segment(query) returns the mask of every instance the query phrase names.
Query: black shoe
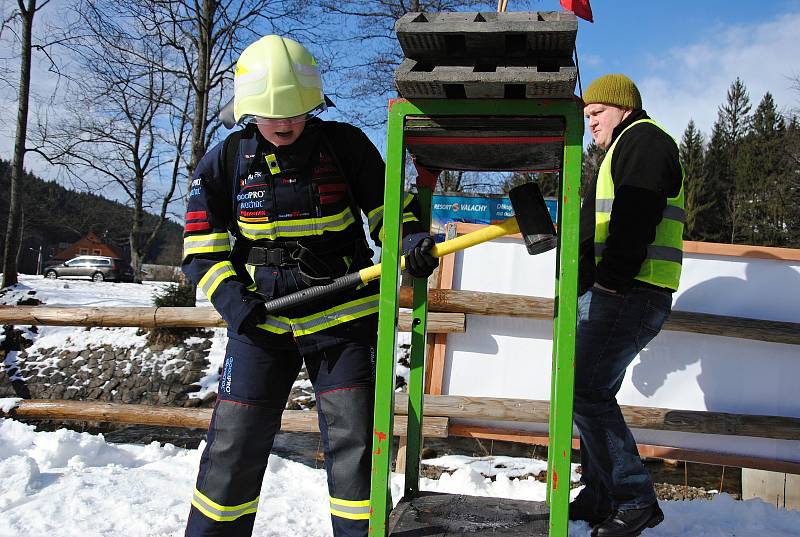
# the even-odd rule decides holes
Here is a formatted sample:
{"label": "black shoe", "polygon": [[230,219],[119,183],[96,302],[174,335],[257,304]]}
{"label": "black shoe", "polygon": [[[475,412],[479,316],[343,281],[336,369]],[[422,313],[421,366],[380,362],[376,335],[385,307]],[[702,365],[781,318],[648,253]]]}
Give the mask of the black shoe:
{"label": "black shoe", "polygon": [[617,510],[605,520],[594,528],[591,535],[593,537],[635,537],[641,534],[644,529],[654,527],[661,523],[664,519],[663,513],[657,503],[641,509]]}
{"label": "black shoe", "polygon": [[578,495],[569,505],[569,520],[576,521],[586,521],[593,527],[608,518],[612,513],[611,503],[608,501],[599,500],[593,493],[585,492],[588,489],[584,489]]}

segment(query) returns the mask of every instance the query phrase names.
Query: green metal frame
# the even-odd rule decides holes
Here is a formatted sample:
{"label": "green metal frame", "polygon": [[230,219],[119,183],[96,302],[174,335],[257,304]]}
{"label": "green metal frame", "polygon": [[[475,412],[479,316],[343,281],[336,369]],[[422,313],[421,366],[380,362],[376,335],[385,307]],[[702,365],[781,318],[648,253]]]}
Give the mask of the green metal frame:
{"label": "green metal frame", "polygon": [[[573,99],[543,100],[394,100],[389,105],[383,226],[385,237],[383,241],[377,352],[375,408],[371,490],[370,537],[385,537],[388,533],[387,521],[391,508],[390,478],[393,431],[396,329],[397,325],[402,205],[405,163],[404,125],[406,116],[514,116],[559,117],[565,121],[564,156],[558,219],[559,241],[557,260],[555,300],[547,500],[551,506],[549,532],[550,537],[566,537],[568,532],[568,514],[574,371],[574,359],[577,301],[578,246],[583,120],[580,104]],[[409,499],[418,492],[423,406],[425,335],[427,316],[427,280],[419,279],[414,281],[411,368],[405,486],[405,496]],[[421,189],[419,199],[429,219],[431,194],[429,189]]]}

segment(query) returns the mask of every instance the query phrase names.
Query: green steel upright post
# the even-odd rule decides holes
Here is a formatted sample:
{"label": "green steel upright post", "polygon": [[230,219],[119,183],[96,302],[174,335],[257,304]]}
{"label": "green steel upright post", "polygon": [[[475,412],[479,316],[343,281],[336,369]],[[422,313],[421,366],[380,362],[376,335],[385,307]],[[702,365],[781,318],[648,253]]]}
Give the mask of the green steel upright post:
{"label": "green steel upright post", "polygon": [[375,413],[374,420],[369,530],[372,537],[384,537],[387,533],[387,523],[392,501],[390,488],[395,370],[394,360],[398,311],[398,293],[401,229],[401,208],[405,153],[403,145],[403,116],[392,112],[390,105],[388,124],[383,223],[384,234],[381,257],[382,266],[380,287],[376,374]]}
{"label": "green steel upright post", "polygon": [[583,118],[577,103],[573,102],[572,109],[564,114],[566,125],[558,224],[559,239],[554,310],[553,361],[550,406],[550,444],[548,454],[548,495],[550,506],[549,533],[550,537],[566,537],[568,533],[568,510],[570,483],[570,459],[572,443],[576,321],[577,313],[577,284],[580,198],[579,194],[582,152]]}
{"label": "green steel upright post", "polygon": [[[373,454],[370,526],[370,537],[386,537],[391,498],[389,487],[394,394],[395,348],[398,301],[398,265],[400,257],[401,206],[405,151],[403,129],[406,116],[414,115],[526,116],[562,118],[565,122],[564,156],[559,217],[559,240],[555,308],[550,430],[550,471],[548,475],[548,500],[551,506],[549,536],[567,537],[574,370],[574,351],[577,304],[577,282],[579,194],[582,148],[583,119],[577,101],[569,99],[541,100],[488,100],[398,100],[390,103],[387,139],[387,159],[383,225],[385,233],[382,252],[383,271],[381,277]],[[422,419],[423,368],[420,362],[424,354],[427,289],[415,282],[414,301],[414,329],[412,333],[412,374],[409,386],[409,433],[406,495],[418,491],[418,444],[412,448],[412,438],[419,438]],[[422,206],[430,208],[430,201],[423,192]]]}
{"label": "green steel upright post", "polygon": [[[419,468],[422,445],[422,434],[424,395],[424,381],[426,342],[428,283],[428,278],[415,278],[413,284],[410,372],[408,391],[408,414],[404,497],[410,498],[419,491]],[[430,229],[430,219],[432,194],[430,188],[419,187],[417,196],[422,214],[422,222],[426,229]]]}

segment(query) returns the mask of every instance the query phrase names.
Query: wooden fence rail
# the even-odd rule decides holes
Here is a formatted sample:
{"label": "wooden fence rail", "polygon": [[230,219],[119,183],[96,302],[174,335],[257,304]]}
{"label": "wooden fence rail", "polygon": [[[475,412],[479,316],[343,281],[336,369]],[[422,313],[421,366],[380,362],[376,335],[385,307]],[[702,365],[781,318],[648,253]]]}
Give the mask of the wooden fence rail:
{"label": "wooden fence rail", "polygon": [[[93,326],[118,327],[124,326],[159,327],[223,327],[225,323],[212,307],[183,308],[179,307],[62,307],[40,306],[0,306],[0,324],[19,324]],[[552,319],[553,313],[553,299],[496,293],[443,289],[429,289],[429,308],[432,313],[429,317],[428,333],[444,333],[465,332],[465,314],[471,314]],[[663,329],[668,330],[698,333],[788,344],[800,345],[800,323],[751,319],[693,312],[673,311]],[[410,313],[399,312],[399,331],[409,331],[411,324]],[[411,288],[400,288],[400,306],[411,307]]]}
{"label": "wooden fence rail", "polygon": [[[507,294],[445,289],[429,289],[429,310],[435,312],[456,312],[470,314],[553,319],[553,299]],[[710,314],[679,311],[673,311],[663,329],[668,330],[698,333],[788,344],[800,345],[800,323],[760,320]],[[401,287],[400,301],[401,307],[410,307],[412,290]]]}
{"label": "wooden fence rail", "polygon": [[[691,411],[632,406],[621,406],[628,425],[632,428],[723,435],[743,436],[800,441],[800,418]],[[100,421],[181,427],[207,427],[211,414],[211,409],[190,409],[119,403],[51,400],[22,400],[8,414],[13,417],[60,420]],[[498,398],[426,395],[424,403],[425,418],[423,436],[446,436],[448,419],[472,420],[492,420],[544,424],[548,423],[549,401]],[[317,431],[316,412],[286,410],[283,415],[282,429],[292,431]],[[396,393],[395,412],[399,429],[404,435],[407,411],[407,395]]]}
{"label": "wooden fence rail", "polygon": [[[738,414],[704,411],[692,411],[621,405],[622,413],[631,428],[723,435],[744,436],[789,440],[800,440],[800,418],[773,416]],[[535,423],[549,423],[549,401],[538,400],[438,395],[425,395],[423,406],[425,416],[438,416],[466,420],[490,420]],[[395,413],[407,414],[407,395],[398,392],[395,396]]]}
{"label": "wooden fence rail", "polygon": [[[20,400],[15,407],[5,413],[0,409],[0,416],[46,420],[89,421],[206,429],[211,419],[212,409],[162,407],[136,404],[83,401],[53,400]],[[296,432],[318,432],[317,412],[313,411],[293,410],[285,410],[282,415],[281,430]],[[431,416],[423,421],[423,435],[427,437],[447,438],[449,418]],[[396,415],[394,423],[394,436],[405,436],[407,431],[407,415]]]}
{"label": "wooden fence rail", "polygon": [[[227,325],[212,307],[60,307],[48,306],[0,306],[0,324],[12,324],[50,326],[136,327],[152,328],[157,327],[223,327]],[[428,322],[428,333],[453,333],[465,331],[465,315],[461,313],[440,312],[429,315]],[[411,315],[407,312],[399,312],[398,330],[408,332],[411,328]]]}

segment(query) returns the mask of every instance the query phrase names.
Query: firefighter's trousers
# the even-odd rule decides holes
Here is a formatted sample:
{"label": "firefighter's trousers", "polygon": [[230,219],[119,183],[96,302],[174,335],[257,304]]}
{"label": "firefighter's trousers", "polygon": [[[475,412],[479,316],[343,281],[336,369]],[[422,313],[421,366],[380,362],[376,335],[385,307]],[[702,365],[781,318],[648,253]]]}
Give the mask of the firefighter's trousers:
{"label": "firefighter's trousers", "polygon": [[220,380],[218,396],[207,436],[207,444],[202,455],[186,532],[186,537],[246,537],[251,535],[259,503],[259,496],[268,458],[291,389],[304,360],[316,395],[316,403],[325,458],[333,532],[336,537],[367,537],[368,529],[371,453],[374,391],[374,331],[343,341],[339,337],[330,347],[301,352],[290,336],[274,337],[268,344],[230,333]]}

